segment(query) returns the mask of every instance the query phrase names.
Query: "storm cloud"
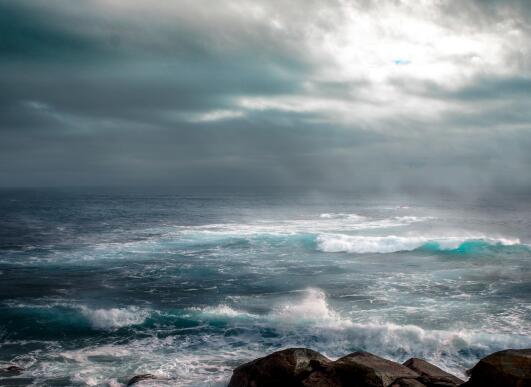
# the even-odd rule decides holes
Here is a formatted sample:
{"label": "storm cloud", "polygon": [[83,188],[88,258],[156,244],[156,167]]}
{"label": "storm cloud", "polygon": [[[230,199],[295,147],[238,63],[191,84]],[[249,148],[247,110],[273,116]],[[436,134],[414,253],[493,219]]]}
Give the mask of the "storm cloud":
{"label": "storm cloud", "polygon": [[15,1],[0,0],[0,186],[130,185],[161,186],[197,185],[355,189],[370,192],[531,192],[531,7],[527,1],[288,1],[149,1],[85,0]]}

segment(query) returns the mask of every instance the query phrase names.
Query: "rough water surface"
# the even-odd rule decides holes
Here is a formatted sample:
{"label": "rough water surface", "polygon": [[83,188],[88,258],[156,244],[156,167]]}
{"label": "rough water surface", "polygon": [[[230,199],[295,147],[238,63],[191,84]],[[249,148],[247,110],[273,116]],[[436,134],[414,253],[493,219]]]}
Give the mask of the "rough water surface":
{"label": "rough water surface", "polygon": [[308,347],[334,358],[360,349],[397,361],[419,356],[459,376],[482,357],[499,349],[531,347],[531,212],[529,206],[515,201],[462,203],[448,200],[425,203],[397,200],[365,200],[350,194],[340,198],[300,197],[295,195],[207,194],[164,195],[14,190],[0,192],[0,365],[16,364],[27,369],[20,377],[32,378],[33,385],[121,386],[134,374],[150,373],[167,380],[167,384],[189,386],[226,385],[235,366],[283,347]]}

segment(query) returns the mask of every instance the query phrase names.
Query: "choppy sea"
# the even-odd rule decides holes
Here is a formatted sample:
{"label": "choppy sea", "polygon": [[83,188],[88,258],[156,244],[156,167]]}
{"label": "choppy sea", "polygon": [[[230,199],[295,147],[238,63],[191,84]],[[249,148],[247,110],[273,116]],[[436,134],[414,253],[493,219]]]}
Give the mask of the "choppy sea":
{"label": "choppy sea", "polygon": [[20,385],[51,386],[120,386],[137,373],[151,373],[160,377],[159,385],[224,386],[237,365],[276,350],[294,346],[310,347],[332,358],[362,349],[396,361],[420,356],[461,377],[479,358],[499,349],[531,347],[531,202],[505,199],[493,201],[378,199],[346,194],[332,197],[316,195],[199,192],[177,194],[76,192],[43,190],[4,190],[0,192],[0,367],[15,363],[27,370],[17,378]]}

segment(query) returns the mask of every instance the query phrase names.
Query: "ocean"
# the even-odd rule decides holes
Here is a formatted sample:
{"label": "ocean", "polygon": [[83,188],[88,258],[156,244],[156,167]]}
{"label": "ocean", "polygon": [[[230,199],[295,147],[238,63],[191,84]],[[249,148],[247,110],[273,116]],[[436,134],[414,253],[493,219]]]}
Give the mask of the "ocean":
{"label": "ocean", "polygon": [[460,377],[483,356],[500,349],[531,347],[531,202],[523,200],[380,199],[347,193],[329,196],[290,193],[192,192],[166,194],[26,189],[0,191],[0,368],[13,363],[26,369],[22,375],[10,379],[22,385],[47,386],[122,386],[135,374],[150,373],[160,377],[156,385],[201,386],[225,386],[235,366],[284,347],[310,347],[333,359],[361,349],[400,362],[414,356],[423,358]]}

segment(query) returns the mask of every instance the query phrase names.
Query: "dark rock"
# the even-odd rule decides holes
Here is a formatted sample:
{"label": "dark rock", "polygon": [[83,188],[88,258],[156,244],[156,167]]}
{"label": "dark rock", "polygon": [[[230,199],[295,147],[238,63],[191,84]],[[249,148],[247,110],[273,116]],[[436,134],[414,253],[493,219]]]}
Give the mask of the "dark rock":
{"label": "dark rock", "polygon": [[420,374],[419,381],[429,387],[452,387],[461,385],[464,381],[446,372],[432,364],[424,360],[416,358],[412,358],[403,363],[403,365]]}
{"label": "dark rock", "polygon": [[427,386],[419,381],[420,380],[407,378],[401,378],[403,379],[398,379],[393,382],[393,384],[389,387],[425,387]]}
{"label": "dark rock", "polygon": [[366,352],[356,352],[335,361],[332,366],[333,372],[345,386],[350,385],[354,382],[356,386],[371,387],[386,387],[391,385],[398,379],[417,379],[420,375],[414,371],[400,364],[379,357]]}
{"label": "dark rock", "polygon": [[[303,386],[303,380],[307,378],[313,371],[317,371],[321,372],[327,368],[331,361],[322,355],[315,351],[303,348],[294,348],[276,352],[242,365],[236,368],[229,383],[229,387],[263,387],[296,386]],[[324,383],[319,386],[326,386]]]}
{"label": "dark rock", "polygon": [[482,359],[469,371],[470,377],[469,381],[462,386],[465,387],[482,387],[486,386],[493,387],[527,387],[531,386],[531,349],[525,349],[517,350],[509,349],[492,354]]}
{"label": "dark rock", "polygon": [[356,352],[334,361],[328,359],[317,352],[302,348],[295,348],[276,352],[265,357],[247,363],[236,368],[230,381],[229,387],[454,387],[462,383],[461,380],[431,364],[419,359],[410,359],[404,365],[364,352]]}
{"label": "dark rock", "polygon": [[302,385],[305,387],[341,387],[342,383],[340,379],[331,373],[324,371],[319,370],[311,373],[308,377],[303,380]]}
{"label": "dark rock", "polygon": [[127,386],[131,386],[141,381],[153,379],[157,379],[155,378],[157,377],[151,374],[140,374],[142,375],[137,375],[132,378],[128,381]]}
{"label": "dark rock", "polygon": [[0,376],[17,376],[21,374],[24,370],[23,368],[15,365],[10,365],[4,369],[0,369]]}

